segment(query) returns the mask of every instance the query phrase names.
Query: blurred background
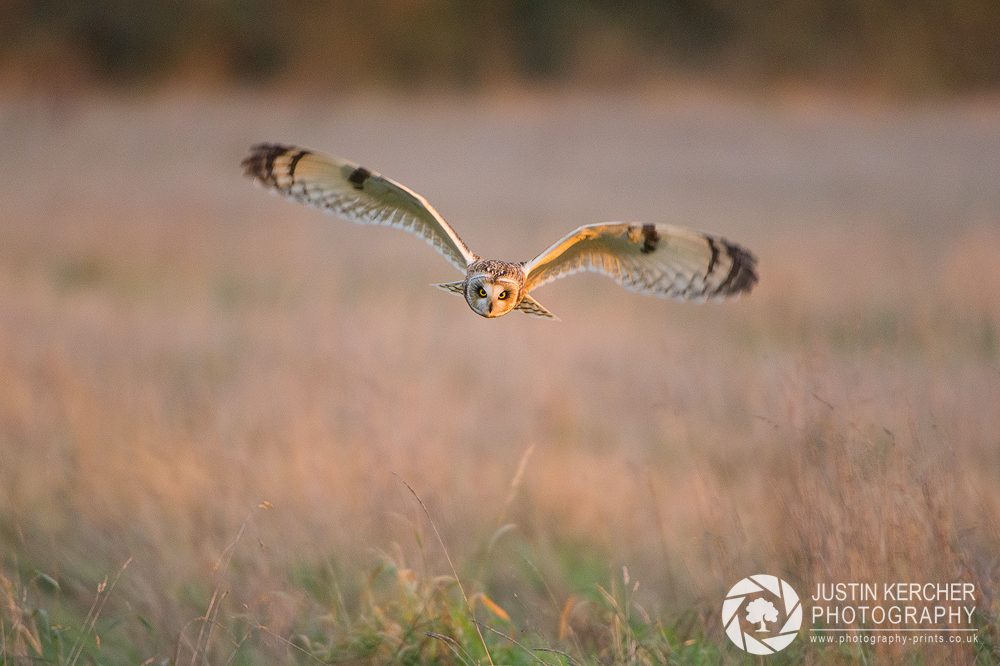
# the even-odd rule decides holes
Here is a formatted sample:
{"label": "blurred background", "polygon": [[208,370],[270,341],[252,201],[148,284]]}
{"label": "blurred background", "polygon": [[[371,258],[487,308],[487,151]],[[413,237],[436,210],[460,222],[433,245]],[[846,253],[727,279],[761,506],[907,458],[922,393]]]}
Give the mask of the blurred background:
{"label": "blurred background", "polygon": [[488,90],[512,84],[624,87],[678,76],[709,77],[743,88],[764,82],[798,82],[918,94],[990,89],[1000,82],[1000,8],[990,0],[903,3],[890,1],[774,0],[377,0],[371,2],[278,0],[173,0],[167,3],[132,0],[3,0],[0,55],[0,81],[8,90],[114,88],[122,86],[247,84],[338,91],[370,88]]}
{"label": "blurred background", "polygon": [[[718,624],[721,599],[737,580],[756,573],[779,575],[805,596],[818,582],[972,582],[977,588],[976,645],[822,648],[803,639],[782,653],[790,663],[997,662],[1000,523],[1000,4],[987,0],[949,2],[654,0],[392,0],[365,2],[0,0],[0,659],[30,657],[66,664],[265,663],[340,659],[386,663],[447,663],[453,654],[425,631],[446,635],[474,654],[469,613],[503,634],[487,636],[501,655],[509,631],[523,644],[558,649],[581,663],[743,663]],[[268,195],[244,178],[239,161],[261,140],[302,145],[357,161],[421,192],[480,256],[525,261],[580,224],[612,220],[666,222],[712,231],[756,252],[761,280],[752,295],[726,304],[681,304],[630,294],[600,276],[581,275],[546,286],[535,295],[562,320],[479,319],[462,300],[427,285],[459,278],[448,264],[408,233],[350,224]],[[470,612],[449,578],[457,573],[471,599],[487,599]]]}

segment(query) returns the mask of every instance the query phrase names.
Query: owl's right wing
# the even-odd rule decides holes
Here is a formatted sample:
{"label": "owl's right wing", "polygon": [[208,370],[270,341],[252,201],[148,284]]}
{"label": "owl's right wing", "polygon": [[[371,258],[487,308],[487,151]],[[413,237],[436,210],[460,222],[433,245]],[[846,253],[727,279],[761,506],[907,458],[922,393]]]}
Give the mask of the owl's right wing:
{"label": "owl's right wing", "polygon": [[522,266],[526,275],[525,290],[529,291],[545,283],[582,271],[592,271],[608,276],[629,290],[658,297],[700,301],[723,298],[750,291],[757,281],[755,255],[738,245],[698,231],[666,224],[603,223],[580,227]]}
{"label": "owl's right wing", "polygon": [[411,232],[422,238],[463,273],[477,258],[445,221],[423,197],[402,185],[349,161],[303,149],[275,144],[259,144],[252,147],[250,155],[241,162],[246,174],[264,187],[281,194],[289,200],[305,204],[359,224],[383,225]]}

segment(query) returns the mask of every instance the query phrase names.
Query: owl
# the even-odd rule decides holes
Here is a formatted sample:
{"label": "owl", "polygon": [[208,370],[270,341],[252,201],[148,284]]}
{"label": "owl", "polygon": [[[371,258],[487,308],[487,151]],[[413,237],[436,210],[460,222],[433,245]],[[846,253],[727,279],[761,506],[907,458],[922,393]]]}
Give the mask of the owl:
{"label": "owl", "polygon": [[257,144],[242,164],[246,175],[273,192],[356,223],[387,226],[412,232],[426,241],[464,275],[462,280],[433,285],[464,297],[474,313],[494,319],[517,309],[534,317],[556,318],[531,295],[538,286],[578,272],[589,271],[608,276],[629,291],[683,301],[718,300],[750,291],[757,281],[755,255],[738,245],[698,231],[667,224],[609,222],[581,226],[529,261],[516,263],[477,257],[423,197],[402,185],[354,163],[304,149],[274,144]]}

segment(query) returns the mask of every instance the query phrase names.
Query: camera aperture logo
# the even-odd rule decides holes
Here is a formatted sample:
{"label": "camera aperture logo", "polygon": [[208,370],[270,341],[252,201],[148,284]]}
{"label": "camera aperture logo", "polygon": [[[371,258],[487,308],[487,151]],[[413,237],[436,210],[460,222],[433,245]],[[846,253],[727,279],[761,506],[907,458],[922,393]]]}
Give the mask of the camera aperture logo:
{"label": "camera aperture logo", "polygon": [[796,592],[788,583],[772,575],[761,574],[748,577],[740,581],[729,591],[723,604],[722,615],[723,625],[728,636],[733,643],[750,654],[765,655],[772,654],[785,648],[795,639],[802,624],[803,616],[802,605]]}

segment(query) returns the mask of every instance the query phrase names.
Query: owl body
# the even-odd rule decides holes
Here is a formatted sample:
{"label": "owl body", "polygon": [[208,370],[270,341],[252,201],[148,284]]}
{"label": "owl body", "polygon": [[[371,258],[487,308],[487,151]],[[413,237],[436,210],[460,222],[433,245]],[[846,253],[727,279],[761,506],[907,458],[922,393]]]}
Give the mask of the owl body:
{"label": "owl body", "polygon": [[667,224],[601,223],[581,226],[530,261],[517,263],[481,258],[474,254],[424,198],[402,185],[351,162],[302,149],[273,144],[259,144],[243,162],[245,173],[259,184],[287,198],[361,224],[383,225],[410,231],[426,241],[464,274],[464,279],[434,286],[464,296],[472,311],[486,318],[496,318],[517,309],[535,317],[556,318],[528,293],[546,283],[584,270],[604,274],[632,292],[685,301],[719,300],[749,292],[757,282],[756,259],[750,251],[724,239],[690,229]]}

